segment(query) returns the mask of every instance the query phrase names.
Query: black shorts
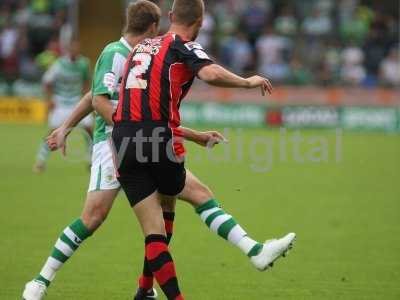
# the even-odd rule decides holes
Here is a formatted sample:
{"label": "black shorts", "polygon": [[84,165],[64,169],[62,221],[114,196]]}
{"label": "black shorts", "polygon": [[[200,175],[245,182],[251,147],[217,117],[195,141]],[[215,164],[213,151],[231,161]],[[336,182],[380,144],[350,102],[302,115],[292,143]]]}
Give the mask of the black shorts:
{"label": "black shorts", "polygon": [[127,123],[117,124],[113,130],[112,137],[115,148],[114,155],[117,166],[118,174],[118,179],[131,205],[135,205],[157,191],[162,194],[170,196],[176,196],[182,191],[185,185],[186,177],[186,172],[183,160],[177,158],[174,152],[172,130],[164,123]]}

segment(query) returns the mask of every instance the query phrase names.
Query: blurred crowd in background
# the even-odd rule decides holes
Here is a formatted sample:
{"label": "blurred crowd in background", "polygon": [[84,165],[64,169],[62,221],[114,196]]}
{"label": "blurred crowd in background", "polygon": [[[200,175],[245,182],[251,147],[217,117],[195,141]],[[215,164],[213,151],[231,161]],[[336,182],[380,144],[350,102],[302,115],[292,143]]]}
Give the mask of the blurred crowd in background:
{"label": "blurred crowd in background", "polygon": [[[373,87],[377,86],[400,87],[399,32],[399,14],[398,1],[329,0],[306,0],[302,1],[286,0],[208,0],[204,27],[198,41],[221,62],[235,72],[245,75],[256,71],[272,79],[275,84],[306,85],[319,85],[326,86],[337,85]],[[60,54],[64,44],[72,36],[73,26],[68,21],[68,8],[69,0],[1,0],[0,9],[0,94],[35,94],[35,89],[41,90],[39,83],[42,74]],[[172,0],[164,0],[162,4],[166,12],[171,6]],[[167,22],[166,17],[161,27],[166,28]]]}
{"label": "blurred crowd in background", "polygon": [[399,1],[320,0],[316,1],[289,1],[255,0],[244,1],[228,0],[213,1],[209,0],[207,4],[207,12],[203,31],[199,40],[206,48],[211,49],[219,60],[236,72],[244,74],[255,70],[269,77],[276,83],[299,85],[315,84],[322,85],[350,85],[371,87],[381,85],[392,87],[400,85],[399,34]]}
{"label": "blurred crowd in background", "polygon": [[42,91],[40,86],[41,76],[56,59],[61,54],[62,50],[71,38],[73,30],[73,26],[67,21],[69,5],[68,0],[0,0],[0,94],[16,94],[21,96],[30,95],[40,95]]}

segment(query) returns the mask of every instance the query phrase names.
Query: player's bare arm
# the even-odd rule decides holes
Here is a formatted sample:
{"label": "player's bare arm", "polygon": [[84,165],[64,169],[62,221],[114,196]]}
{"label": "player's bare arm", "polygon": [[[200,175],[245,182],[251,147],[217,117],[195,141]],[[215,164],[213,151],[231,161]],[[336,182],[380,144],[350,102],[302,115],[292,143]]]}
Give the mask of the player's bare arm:
{"label": "player's bare arm", "polygon": [[267,92],[271,95],[273,88],[271,82],[266,78],[259,76],[255,76],[248,78],[244,78],[233,73],[227,70],[221,66],[216,64],[211,64],[204,67],[198,72],[198,77],[202,80],[213,86],[229,88],[261,88],[264,96]]}
{"label": "player's bare arm", "polygon": [[208,131],[202,132],[192,129],[184,127],[179,127],[183,134],[183,137],[187,140],[195,143],[201,146],[206,147],[214,147],[214,146],[223,142],[227,142],[227,140],[222,134],[217,131]]}

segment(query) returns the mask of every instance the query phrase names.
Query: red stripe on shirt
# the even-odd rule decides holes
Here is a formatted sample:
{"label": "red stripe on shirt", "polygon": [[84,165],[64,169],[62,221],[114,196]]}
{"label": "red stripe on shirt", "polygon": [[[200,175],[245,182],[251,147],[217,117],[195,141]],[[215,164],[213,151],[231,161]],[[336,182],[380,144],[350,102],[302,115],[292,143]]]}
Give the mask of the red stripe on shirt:
{"label": "red stripe on shirt", "polygon": [[186,150],[184,146],[184,140],[183,133],[180,128],[176,127],[174,127],[174,124],[170,123],[169,124],[169,128],[170,126],[173,135],[172,140],[172,145],[175,156],[179,159],[184,157],[186,153]]}
{"label": "red stripe on shirt", "polygon": [[193,74],[187,66],[183,63],[175,63],[170,66],[169,74],[170,88],[170,123],[175,127],[179,127],[181,120],[179,110],[179,105],[181,100],[183,96],[182,86],[193,78]]}
{"label": "red stripe on shirt", "polygon": [[165,36],[161,46],[160,51],[153,59],[153,63],[151,72],[150,77],[150,88],[149,95],[150,109],[152,116],[152,120],[157,121],[161,120],[160,101],[161,103],[161,90],[162,70],[164,66],[164,61],[173,40],[173,35],[171,34]]}
{"label": "red stripe on shirt", "polygon": [[130,106],[130,120],[135,121],[141,121],[142,117],[142,90],[140,89],[131,89],[130,92],[131,105]]}

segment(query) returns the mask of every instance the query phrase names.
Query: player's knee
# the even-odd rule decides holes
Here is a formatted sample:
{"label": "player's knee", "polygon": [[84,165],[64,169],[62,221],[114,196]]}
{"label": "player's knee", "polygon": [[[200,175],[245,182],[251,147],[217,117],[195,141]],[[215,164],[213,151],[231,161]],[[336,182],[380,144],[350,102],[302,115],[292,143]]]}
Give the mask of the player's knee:
{"label": "player's knee", "polygon": [[108,215],[108,211],[103,208],[104,207],[97,206],[93,207],[90,211],[84,212],[82,216],[82,220],[86,227],[92,232],[93,232],[98,229],[101,225],[106,219]]}

